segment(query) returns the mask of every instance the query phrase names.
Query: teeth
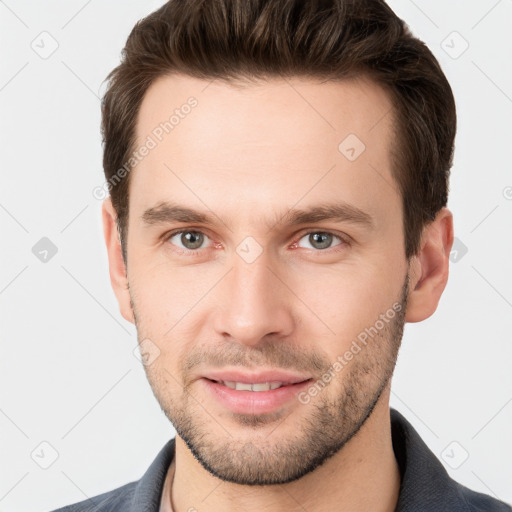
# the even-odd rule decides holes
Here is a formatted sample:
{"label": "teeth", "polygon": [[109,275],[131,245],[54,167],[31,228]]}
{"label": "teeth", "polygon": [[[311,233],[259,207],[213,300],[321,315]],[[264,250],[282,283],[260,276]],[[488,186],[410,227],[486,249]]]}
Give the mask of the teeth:
{"label": "teeth", "polygon": [[241,390],[252,391],[252,384],[240,383],[235,383],[235,389],[237,390]]}
{"label": "teeth", "polygon": [[271,388],[270,383],[260,383],[256,384],[252,384],[252,391],[269,391]]}
{"label": "teeth", "polygon": [[231,389],[249,391],[267,391],[276,389],[284,385],[280,382],[255,383],[242,383],[230,381],[222,381],[220,382]]}

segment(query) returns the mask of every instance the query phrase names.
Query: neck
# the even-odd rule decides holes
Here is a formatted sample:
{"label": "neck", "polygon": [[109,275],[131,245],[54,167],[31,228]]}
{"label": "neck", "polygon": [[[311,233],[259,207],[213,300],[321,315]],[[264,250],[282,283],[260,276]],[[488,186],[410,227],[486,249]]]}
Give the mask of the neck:
{"label": "neck", "polygon": [[213,511],[233,512],[243,510],[250,512],[264,510],[269,512],[286,510],[292,512],[335,510],[339,512],[371,510],[375,512],[394,512],[397,503],[400,485],[400,472],[392,448],[388,390],[383,395],[370,416],[360,430],[341,450],[322,465],[298,480],[283,485],[247,486],[222,481],[206,471],[194,457],[180,437],[176,437],[175,473],[170,496],[174,512],[205,509]]}

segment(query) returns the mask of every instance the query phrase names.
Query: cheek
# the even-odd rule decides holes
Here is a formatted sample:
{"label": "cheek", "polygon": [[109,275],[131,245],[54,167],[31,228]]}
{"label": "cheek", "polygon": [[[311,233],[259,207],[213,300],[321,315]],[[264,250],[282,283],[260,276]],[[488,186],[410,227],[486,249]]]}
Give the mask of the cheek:
{"label": "cheek", "polygon": [[195,308],[201,298],[206,295],[218,279],[216,276],[198,272],[197,267],[177,268],[170,265],[166,262],[158,265],[133,267],[130,276],[130,283],[133,299],[140,315],[146,322],[151,321],[151,325],[169,329],[188,313]]}
{"label": "cheek", "polygon": [[[205,314],[210,306],[208,301],[213,297],[212,288],[219,277],[201,274],[199,279],[197,269],[189,268],[173,269],[167,264],[136,269],[133,265],[130,286],[137,322],[138,339],[148,338],[157,345],[160,352],[154,364],[147,368],[148,377],[161,384],[165,380],[170,382],[164,386],[174,387],[182,380],[178,369],[180,363],[201,337],[201,329],[205,327],[206,318]],[[174,380],[166,371],[172,372]]]}
{"label": "cheek", "polygon": [[312,319],[306,323],[310,326],[317,325],[317,329],[325,330],[323,324],[330,328],[325,333],[333,335],[333,330],[337,337],[345,338],[372,323],[391,306],[396,299],[401,282],[401,277],[392,278],[390,274],[384,270],[386,266],[376,263],[356,262],[349,265],[340,265],[335,268],[325,269],[299,276],[295,276],[290,287],[299,299],[295,304],[303,310],[302,317]]}

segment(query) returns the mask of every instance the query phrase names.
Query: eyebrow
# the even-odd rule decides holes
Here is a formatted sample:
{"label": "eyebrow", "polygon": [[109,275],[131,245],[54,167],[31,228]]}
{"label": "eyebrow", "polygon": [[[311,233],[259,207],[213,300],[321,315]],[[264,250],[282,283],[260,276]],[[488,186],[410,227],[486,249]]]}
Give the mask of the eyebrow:
{"label": "eyebrow", "polygon": [[[304,209],[291,209],[281,216],[279,221],[267,221],[266,225],[270,229],[277,224],[287,224],[291,226],[329,221],[346,222],[356,224],[370,230],[375,228],[374,220],[371,215],[357,207],[348,203],[342,202],[312,206]],[[165,201],[145,210],[141,218],[145,225],[155,225],[168,224],[173,222],[202,224],[210,226],[216,225],[215,214],[200,211],[175,203]]]}

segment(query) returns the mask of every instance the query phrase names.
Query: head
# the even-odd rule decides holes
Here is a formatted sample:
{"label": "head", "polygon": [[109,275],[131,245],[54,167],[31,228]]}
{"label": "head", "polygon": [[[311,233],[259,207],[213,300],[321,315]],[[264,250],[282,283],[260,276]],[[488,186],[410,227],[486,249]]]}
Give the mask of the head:
{"label": "head", "polygon": [[[448,277],[448,256],[453,240],[452,216],[446,206],[456,122],[454,101],[449,84],[431,52],[382,1],[267,2],[254,0],[219,0],[215,2],[171,1],[138,23],[129,35],[120,65],[111,72],[103,104],[104,169],[110,193],[102,208],[112,284],[124,318],[136,324],[139,341],[150,353],[145,369],[158,402],[194,455],[209,472],[227,481],[256,485],[288,482],[303,476],[335,454],[356,435],[378,405],[386,401],[405,322],[419,322],[434,313]],[[296,399],[265,413],[231,410],[210,396],[211,388],[205,376],[220,370],[256,373],[260,370],[288,370],[309,380]]]}

